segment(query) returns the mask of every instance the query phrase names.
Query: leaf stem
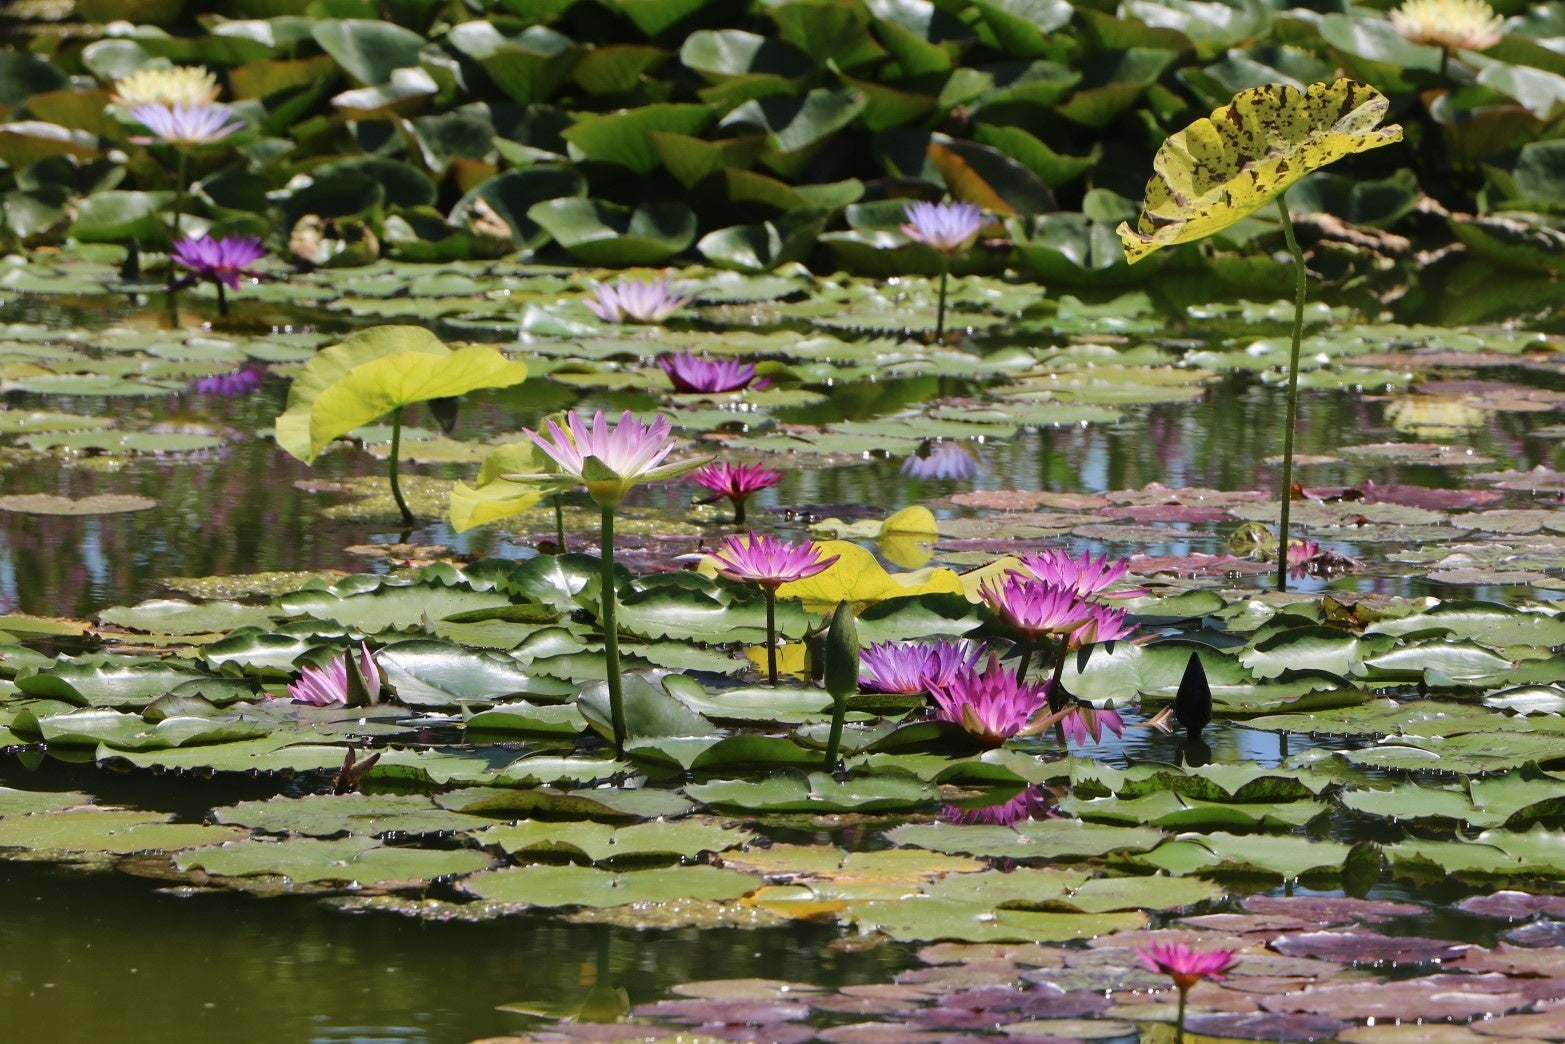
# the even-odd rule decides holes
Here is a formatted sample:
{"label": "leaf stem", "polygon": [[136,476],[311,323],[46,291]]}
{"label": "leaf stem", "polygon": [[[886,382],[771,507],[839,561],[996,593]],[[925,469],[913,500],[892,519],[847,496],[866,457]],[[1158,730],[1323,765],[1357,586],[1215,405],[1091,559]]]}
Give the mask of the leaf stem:
{"label": "leaf stem", "polygon": [[945,341],[944,336],[945,318],[947,298],[947,285],[950,263],[948,258],[942,253],[937,312],[936,345],[944,345]]}
{"label": "leaf stem", "polygon": [[614,744],[617,756],[623,756],[626,742],[626,723],[620,672],[616,610],[616,596],[613,565],[614,507],[605,504],[601,509],[601,566],[600,621],[604,634],[606,670]]}
{"label": "leaf stem", "polygon": [[769,685],[776,687],[778,683],[777,649],[775,612],[776,606],[776,597],[775,588],[768,586],[763,586],[766,604],[767,650],[768,658],[768,677]]}
{"label": "leaf stem", "polygon": [[399,470],[402,407],[398,406],[392,412],[392,434],[390,450],[389,471],[390,484],[393,497],[401,513],[403,525],[410,528],[416,524],[416,518],[409,508],[400,489]]}
{"label": "leaf stem", "polygon": [[1278,196],[1277,202],[1283,234],[1296,268],[1295,307],[1289,363],[1281,486],[1276,591],[1287,591],[1287,555],[1288,551],[1295,434],[1298,406],[1298,378],[1306,288],[1306,275],[1304,258],[1296,238],[1284,196]]}

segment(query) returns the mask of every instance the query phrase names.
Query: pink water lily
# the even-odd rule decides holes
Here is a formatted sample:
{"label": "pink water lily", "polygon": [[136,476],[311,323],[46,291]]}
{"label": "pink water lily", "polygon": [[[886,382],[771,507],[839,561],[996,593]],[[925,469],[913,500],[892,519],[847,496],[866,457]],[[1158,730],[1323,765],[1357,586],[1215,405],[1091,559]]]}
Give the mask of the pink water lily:
{"label": "pink water lily", "polygon": [[770,384],[768,380],[756,381],[756,366],[752,363],[724,358],[709,358],[687,352],[660,356],[657,363],[669,377],[676,392],[689,393],[715,394],[741,390],[753,386],[758,390]]}
{"label": "pink water lily", "polygon": [[599,506],[616,506],[637,483],[676,477],[698,468],[710,458],[662,463],[676,444],[668,420],[660,415],[645,425],[629,411],[624,412],[617,423],[611,425],[602,411],[596,412],[590,422],[584,422],[577,412],[569,411],[563,429],[553,418],[545,419],[546,435],[525,428],[522,432],[538,446],[558,468],[558,475],[504,475],[514,481],[566,479],[568,485],[583,484]]}
{"label": "pink water lily", "polygon": [[900,228],[908,237],[922,243],[943,254],[955,254],[966,250],[976,238],[984,222],[983,210],[971,203],[947,201],[938,202],[916,201],[904,205],[905,222]]}
{"label": "pink water lily", "polygon": [[1077,557],[1057,548],[1039,552],[1023,554],[1021,560],[1026,571],[1041,580],[1052,585],[1073,590],[1082,597],[1131,597],[1145,592],[1140,590],[1108,591],[1129,571],[1129,559],[1108,560],[1107,553],[1095,559],[1089,551]]}
{"label": "pink water lily", "polygon": [[[348,657],[353,654],[351,649],[330,660],[324,667],[306,666],[302,670],[299,678],[287,686],[293,701],[318,706],[346,706],[349,696],[349,672]],[[361,641],[358,654],[358,665],[368,691],[372,697],[380,691],[384,683],[384,678],[367,645]]]}
{"label": "pink water lily", "polygon": [[1003,622],[1029,640],[1048,635],[1069,634],[1092,618],[1091,606],[1072,589],[1057,586],[1038,579],[1013,572],[1003,579],[991,578],[980,585],[979,592],[983,600]]}
{"label": "pink water lily", "polygon": [[691,473],[691,479],[713,492],[711,496],[699,499],[697,503],[711,503],[726,497],[734,507],[736,524],[744,522],[746,502],[753,493],[778,485],[783,473],[760,464],[732,464],[725,462],[716,462],[702,467]]}
{"label": "pink water lily", "polygon": [[1011,671],[1002,667],[997,655],[992,654],[982,671],[959,672],[945,684],[933,687],[929,692],[934,705],[930,718],[959,725],[982,745],[996,748],[1018,733],[1047,708],[1049,683],[1020,682]]}
{"label": "pink water lily", "polygon": [[1095,708],[1087,706],[1077,706],[1067,710],[1059,722],[1068,741],[1077,745],[1084,745],[1089,741],[1098,744],[1104,731],[1110,732],[1117,736],[1123,736],[1124,724],[1122,717],[1112,708]]}
{"label": "pink water lily", "polygon": [[957,674],[975,671],[987,648],[983,644],[964,639],[951,641],[887,642],[873,644],[861,652],[860,688],[865,692],[915,694],[929,691],[934,687],[948,685]]}
{"label": "pink water lily", "polygon": [[1236,962],[1236,951],[1224,949],[1197,951],[1183,943],[1156,943],[1137,950],[1137,956],[1145,967],[1154,972],[1169,975],[1180,994],[1176,1024],[1176,1039],[1183,1039],[1187,996],[1190,989],[1204,979],[1221,980]]}
{"label": "pink water lily", "polygon": [[756,583],[773,591],[782,584],[807,578],[823,571],[838,560],[839,556],[821,557],[821,550],[813,543],[795,544],[752,531],[744,537],[725,537],[722,547],[710,554],[720,573],[731,579]]}
{"label": "pink water lily", "polygon": [[1065,635],[1066,648],[1078,649],[1101,642],[1108,642],[1133,636],[1138,630],[1138,626],[1130,621],[1126,610],[1107,606],[1096,602],[1086,602],[1084,606],[1086,617],[1081,624]]}
{"label": "pink water lily", "polygon": [[246,123],[231,107],[220,104],[143,104],[134,106],[129,111],[131,116],[150,131],[154,137],[131,139],[141,144],[158,141],[184,146],[207,144],[219,141],[244,127]]}
{"label": "pink water lily", "polygon": [[605,323],[631,322],[649,324],[661,322],[691,300],[691,295],[678,294],[667,278],[650,281],[621,280],[612,286],[597,283],[594,287],[594,297],[585,301],[586,307]]}

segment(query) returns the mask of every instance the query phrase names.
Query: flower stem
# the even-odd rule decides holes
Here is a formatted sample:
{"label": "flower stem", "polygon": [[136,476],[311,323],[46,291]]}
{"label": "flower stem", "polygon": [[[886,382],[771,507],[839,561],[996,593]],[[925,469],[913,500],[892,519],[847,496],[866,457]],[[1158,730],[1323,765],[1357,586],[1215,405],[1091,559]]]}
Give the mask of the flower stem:
{"label": "flower stem", "polygon": [[1033,650],[1033,642],[1030,634],[1023,636],[1020,642],[1020,653],[1016,679],[1018,685],[1024,684],[1031,661]]}
{"label": "flower stem", "polygon": [[226,296],[226,288],[224,283],[220,279],[216,283],[216,290],[219,308],[219,315],[225,317],[229,316],[229,308]]}
{"label": "flower stem", "polygon": [[1179,997],[1178,1010],[1176,1020],[1176,1044],[1181,1044],[1184,1038],[1184,1031],[1186,1012],[1187,989],[1179,989]]}
{"label": "flower stem", "polygon": [[746,498],[740,497],[732,500],[734,508],[734,514],[733,525],[742,525],[746,519]]}
{"label": "flower stem", "polygon": [[947,283],[950,265],[949,260],[942,255],[937,312],[936,343],[944,346],[944,330],[947,294]]}
{"label": "flower stem", "polygon": [[552,496],[554,514],[556,542],[560,554],[566,553],[567,549],[563,517],[563,510],[562,495],[557,493]]}
{"label": "flower stem", "polygon": [[605,504],[602,509],[600,620],[604,633],[605,655],[611,718],[616,754],[623,757],[626,739],[626,724],[620,672],[613,559],[614,508]]}
{"label": "flower stem", "polygon": [[411,528],[416,522],[416,518],[409,508],[400,489],[399,476],[399,466],[402,407],[398,406],[392,413],[392,431],[389,466],[389,477],[392,494],[401,513],[403,525]]}
{"label": "flower stem", "polygon": [[1296,268],[1295,308],[1289,364],[1281,486],[1276,588],[1280,592],[1287,591],[1287,552],[1289,541],[1290,515],[1295,433],[1298,398],[1297,388],[1306,287],[1306,275],[1304,258],[1297,241],[1284,197],[1279,195],[1277,202],[1283,233]]}
{"label": "flower stem", "polygon": [[768,680],[770,685],[774,687],[778,684],[777,650],[775,612],[776,606],[776,595],[774,587],[763,586],[766,604],[767,649],[768,663]]}
{"label": "flower stem", "polygon": [[187,190],[187,157],[184,149],[176,147],[176,177],[172,207],[172,219],[170,233],[170,245],[180,237],[180,224],[183,207],[183,203]]}

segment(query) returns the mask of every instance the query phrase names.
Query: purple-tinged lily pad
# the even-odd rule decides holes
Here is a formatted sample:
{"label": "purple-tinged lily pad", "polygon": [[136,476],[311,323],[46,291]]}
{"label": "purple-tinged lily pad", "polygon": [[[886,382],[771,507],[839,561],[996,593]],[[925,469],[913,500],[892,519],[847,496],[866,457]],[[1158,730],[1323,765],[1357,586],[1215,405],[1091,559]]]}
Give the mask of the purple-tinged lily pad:
{"label": "purple-tinged lily pad", "polygon": [[758,978],[705,980],[679,984],[670,988],[669,992],[681,997],[727,1001],[761,1001],[784,1000],[822,992],[822,988],[811,984]]}
{"label": "purple-tinged lily pad", "polygon": [[1565,1009],[1537,1013],[1504,1015],[1475,1024],[1475,1028],[1485,1039],[1517,1039],[1557,1041],[1565,1040]]}
{"label": "purple-tinged lily pad", "polygon": [[639,1006],[633,1011],[636,1016],[702,1026],[765,1026],[802,1020],[808,1017],[811,1009],[808,1004],[767,1000],[746,1000],[691,998],[659,1001]]}
{"label": "purple-tinged lily pad", "polygon": [[1061,948],[1045,946],[1034,943],[1013,944],[1009,943],[960,943],[948,942],[934,944],[921,948],[916,955],[924,964],[965,964],[977,961],[1009,963],[1034,967],[1062,967],[1068,951]]}
{"label": "purple-tinged lily pad", "polygon": [[1458,958],[1470,947],[1466,944],[1443,940],[1414,937],[1393,937],[1365,931],[1322,931],[1277,937],[1270,945],[1285,956],[1314,957],[1343,963],[1409,965],[1441,963]]}
{"label": "purple-tinged lily pad", "polygon": [[1286,1041],[1324,1039],[1332,1039],[1346,1024],[1339,1020],[1317,1016],[1272,1014],[1268,1013],[1226,1013],[1222,1014],[1192,1016],[1186,1020],[1186,1031],[1197,1035],[1255,1041]]}
{"label": "purple-tinged lily pad", "polygon": [[1457,908],[1465,913],[1516,920],[1522,920],[1539,915],[1554,917],[1565,917],[1565,897],[1557,896],[1537,895],[1513,890],[1503,890],[1491,894],[1471,896],[1457,904]]}
{"label": "purple-tinged lily pad", "polygon": [[1507,942],[1531,948],[1565,947],[1565,922],[1554,920],[1542,920],[1515,928],[1505,934],[1502,938]]}
{"label": "purple-tinged lily pad", "polygon": [[1313,922],[1320,926],[1347,923],[1355,920],[1366,923],[1377,923],[1393,917],[1418,915],[1424,913],[1424,908],[1416,904],[1386,900],[1370,900],[1347,897],[1315,896],[1285,896],[1253,895],[1242,903],[1243,908],[1251,913],[1288,915]]}
{"label": "purple-tinged lily pad", "polygon": [[1440,974],[1400,981],[1319,984],[1298,992],[1266,997],[1260,1002],[1267,1011],[1285,1014],[1309,1014],[1352,1019],[1463,1020],[1524,1008],[1532,1002],[1518,989],[1517,981],[1502,975]]}
{"label": "purple-tinged lily pad", "polygon": [[945,1044],[952,1039],[951,1035],[941,1032],[906,1023],[866,1022],[833,1027],[818,1031],[818,1038],[836,1044]]}

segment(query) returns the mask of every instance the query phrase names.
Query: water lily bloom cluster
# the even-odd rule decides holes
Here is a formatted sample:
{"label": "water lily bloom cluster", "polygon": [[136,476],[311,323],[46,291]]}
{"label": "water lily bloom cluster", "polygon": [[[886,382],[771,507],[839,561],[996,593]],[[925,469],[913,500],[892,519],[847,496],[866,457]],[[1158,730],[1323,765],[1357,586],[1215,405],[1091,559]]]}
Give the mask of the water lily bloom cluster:
{"label": "water lily bloom cluster", "polygon": [[[601,410],[596,412],[589,424],[574,411],[566,413],[564,428],[551,418],[545,420],[546,433],[523,429],[523,433],[539,447],[558,469],[558,477],[568,480],[569,485],[583,484],[599,506],[616,506],[636,483],[675,477],[700,466],[703,461],[682,461],[662,463],[676,444],[668,419],[659,415],[649,424],[642,423],[627,409],[616,424],[611,424]],[[551,478],[556,476],[507,475],[508,480],[525,481]]]}
{"label": "water lily bloom cluster", "polygon": [[918,200],[904,205],[906,221],[900,228],[909,238],[922,243],[943,254],[954,255],[966,250],[975,241],[984,222],[983,210],[971,203],[946,201],[935,203]]}
{"label": "water lily bloom cluster", "polygon": [[714,394],[741,390],[754,385],[758,390],[768,385],[770,381],[755,382],[756,368],[754,364],[732,359],[711,359],[691,353],[680,353],[660,356],[657,363],[669,377],[676,392]]}
{"label": "water lily bloom cluster", "polygon": [[142,104],[131,107],[129,114],[152,133],[153,137],[132,139],[142,144],[159,141],[181,146],[208,144],[222,140],[245,126],[245,121],[237,116],[232,108],[219,104]]}
{"label": "water lily bloom cluster", "polygon": [[199,281],[206,281],[237,289],[242,278],[258,278],[259,274],[250,267],[266,253],[259,239],[245,236],[213,237],[183,237],[175,241],[170,253],[170,260],[188,273],[174,284],[175,289],[183,288]]}
{"label": "water lily bloom cluster", "polygon": [[1129,559],[1110,561],[1107,554],[1094,558],[1090,552],[1075,557],[1060,549],[1048,549],[1044,551],[1022,554],[1021,561],[1026,570],[1040,580],[1057,587],[1073,590],[1082,598],[1101,597],[1130,597],[1144,593],[1140,589],[1116,591],[1108,590],[1128,572]]}
{"label": "water lily bloom cluster", "polygon": [[984,644],[963,639],[953,641],[887,642],[873,644],[861,652],[860,689],[866,692],[911,694],[927,692],[948,685],[960,673],[970,673],[976,670],[986,651]]}
{"label": "water lily bloom cluster", "polygon": [[[288,684],[288,691],[294,702],[320,706],[333,706],[346,705],[349,697],[349,658],[353,653],[351,649],[332,659],[325,667],[305,666],[298,679]],[[361,642],[358,650],[357,663],[371,696],[381,690],[384,680],[379,668],[366,644]]]}
{"label": "water lily bloom cluster", "polygon": [[745,508],[748,498],[755,493],[777,485],[782,479],[782,473],[760,464],[732,464],[725,462],[716,462],[702,467],[691,473],[693,480],[712,492],[711,496],[699,499],[697,503],[711,503],[726,497],[734,507],[736,523],[743,523],[745,516]]}
{"label": "water lily bloom cluster", "polygon": [[900,470],[903,476],[920,479],[971,479],[977,474],[978,461],[972,450],[962,443],[948,441],[925,445],[904,460]]}
{"label": "water lily bloom cluster", "polygon": [[114,100],[127,107],[147,104],[167,106],[181,105],[188,107],[207,105],[215,100],[220,91],[214,74],[204,66],[142,67],[117,80],[114,85]]}
{"label": "water lily bloom cluster", "polygon": [[1503,19],[1483,0],[1408,0],[1392,12],[1389,17],[1392,27],[1399,35],[1412,42],[1436,46],[1449,50],[1483,50],[1501,41]]}
{"label": "water lily bloom cluster", "polygon": [[693,296],[677,293],[670,279],[660,279],[651,281],[622,280],[612,286],[597,284],[594,288],[594,297],[585,301],[586,307],[605,323],[622,323],[627,322],[648,324],[661,322],[691,300]]}
{"label": "water lily bloom cluster", "polygon": [[999,746],[1028,726],[1038,714],[1047,710],[1049,683],[1020,682],[1014,673],[1002,666],[997,655],[992,654],[982,670],[958,672],[947,683],[932,687],[929,694],[933,703],[931,718],[958,724],[977,741],[987,746]]}

